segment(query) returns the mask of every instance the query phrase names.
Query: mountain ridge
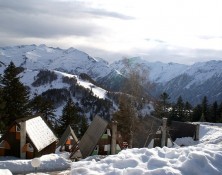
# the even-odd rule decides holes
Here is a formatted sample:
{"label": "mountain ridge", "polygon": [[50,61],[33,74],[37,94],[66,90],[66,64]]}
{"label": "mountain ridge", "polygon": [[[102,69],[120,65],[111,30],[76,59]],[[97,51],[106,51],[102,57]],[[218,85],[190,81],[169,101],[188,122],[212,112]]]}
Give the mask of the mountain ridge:
{"label": "mountain ridge", "polygon": [[[102,58],[95,58],[84,52],[74,48],[64,49],[49,47],[45,45],[20,45],[22,46],[4,47],[0,47],[0,58],[1,64],[0,69],[0,73],[3,73],[5,66],[9,64],[10,60],[14,62],[16,66],[21,66],[27,69],[34,70],[40,70],[44,69],[58,71],[75,75],[86,74],[103,87],[109,90],[115,91],[119,91],[121,87],[121,81],[127,77],[126,67],[121,59],[110,64]],[[128,59],[132,67],[140,66],[141,70],[146,70],[148,80],[155,84],[155,90],[151,93],[157,98],[161,93],[165,91],[170,94],[171,100],[175,102],[180,95],[186,100],[190,101],[194,104],[200,103],[200,100],[203,96],[208,94],[210,103],[216,100],[222,101],[222,94],[220,88],[222,85],[222,61],[213,60],[205,62],[200,62],[190,65],[175,63],[150,62],[139,57],[133,57]],[[215,88],[208,84],[216,84]]]}

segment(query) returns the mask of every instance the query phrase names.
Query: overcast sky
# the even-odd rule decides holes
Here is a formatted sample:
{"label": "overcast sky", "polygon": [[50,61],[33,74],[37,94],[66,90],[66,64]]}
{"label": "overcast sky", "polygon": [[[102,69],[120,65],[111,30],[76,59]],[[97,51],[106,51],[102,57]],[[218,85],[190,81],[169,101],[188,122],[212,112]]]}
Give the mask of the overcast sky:
{"label": "overcast sky", "polygon": [[199,61],[216,60],[222,60],[222,0],[119,0],[0,0],[0,46],[10,46],[24,44],[45,44],[49,46],[64,48],[74,47],[86,52],[95,57],[101,57],[111,62],[124,57],[130,57],[139,56],[150,61],[154,61],[173,62],[189,64]]}

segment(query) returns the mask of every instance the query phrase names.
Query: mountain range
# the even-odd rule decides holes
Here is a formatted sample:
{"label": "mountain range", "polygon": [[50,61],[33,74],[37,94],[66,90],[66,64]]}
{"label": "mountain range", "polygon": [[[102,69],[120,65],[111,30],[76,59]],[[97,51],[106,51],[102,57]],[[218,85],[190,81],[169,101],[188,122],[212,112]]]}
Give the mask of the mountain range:
{"label": "mountain range", "polygon": [[[110,99],[105,94],[109,91],[118,91],[121,87],[122,80],[127,77],[127,72],[123,60],[110,63],[101,58],[95,58],[84,52],[74,48],[64,49],[48,47],[45,45],[21,45],[23,46],[4,47],[0,47],[0,74],[2,74],[6,66],[12,61],[13,61],[15,65],[25,68],[22,77],[22,82],[29,87],[32,95],[37,94],[41,94],[51,89],[67,88],[67,83],[62,82],[62,77],[76,77],[76,82],[84,88],[91,89],[96,96],[105,99]],[[179,96],[194,105],[200,103],[204,96],[207,96],[209,103],[216,101],[221,102],[222,100],[222,61],[215,61],[201,62],[190,65],[172,63],[150,62],[139,57],[132,58],[128,58],[131,67],[139,67],[147,73],[147,78],[154,86],[149,90],[153,97],[159,97],[161,93],[166,92],[168,93],[172,102],[175,102]],[[53,72],[60,78],[52,82],[47,82],[35,87],[33,86],[33,82],[38,78],[39,72],[43,70]],[[85,77],[85,80],[79,78],[80,75]]]}

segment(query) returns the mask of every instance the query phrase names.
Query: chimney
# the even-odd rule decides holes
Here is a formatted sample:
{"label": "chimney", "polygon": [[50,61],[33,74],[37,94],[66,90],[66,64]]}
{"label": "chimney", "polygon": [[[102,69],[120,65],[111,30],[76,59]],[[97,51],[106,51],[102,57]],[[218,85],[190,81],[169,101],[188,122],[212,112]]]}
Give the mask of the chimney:
{"label": "chimney", "polygon": [[26,143],[26,121],[22,121],[20,124],[20,158],[25,159],[26,157],[26,152],[23,152],[23,148]]}
{"label": "chimney", "polygon": [[116,146],[117,132],[117,121],[112,121],[112,133],[111,148],[111,153],[112,155],[116,154]]}

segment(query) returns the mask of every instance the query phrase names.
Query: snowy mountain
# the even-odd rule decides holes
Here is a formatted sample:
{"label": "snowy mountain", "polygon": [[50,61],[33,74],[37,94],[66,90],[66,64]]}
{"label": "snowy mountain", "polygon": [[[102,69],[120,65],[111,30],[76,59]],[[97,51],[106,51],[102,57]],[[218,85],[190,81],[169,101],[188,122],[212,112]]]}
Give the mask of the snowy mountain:
{"label": "snowy mountain", "polygon": [[20,74],[21,78],[22,76],[21,81],[25,86],[29,87],[31,98],[35,97],[36,95],[40,95],[46,98],[51,100],[53,102],[56,109],[56,117],[61,116],[63,107],[68,99],[71,97],[76,104],[84,111],[81,112],[89,118],[97,114],[102,116],[107,119],[110,119],[110,115],[115,108],[115,102],[108,97],[107,91],[93,84],[87,80],[82,79],[81,76],[74,75],[58,71],[52,70],[51,71],[47,70],[34,70],[26,69]]}
{"label": "snowy mountain", "polygon": [[[66,49],[54,48],[43,45],[35,46],[37,45],[22,45],[24,46],[6,47],[0,48],[0,75],[11,60],[14,62],[16,66],[21,66],[30,71],[38,71],[43,70],[58,71],[60,72],[78,76],[82,74],[89,76],[94,84],[112,91],[117,91],[121,89],[122,84],[121,84],[127,75],[126,68],[122,60],[110,64],[101,58],[94,58],[86,53],[73,48]],[[185,101],[188,101],[194,104],[200,103],[205,94],[208,98],[209,102],[218,101],[222,101],[222,61],[213,61],[198,63],[192,65],[188,65],[173,63],[149,62],[138,57],[129,58],[129,62],[132,67],[140,66],[141,71],[144,71],[151,82],[155,85],[151,92],[154,96],[158,97],[162,92],[166,91],[170,96],[172,101],[175,101],[181,95]],[[33,74],[29,72],[26,78],[30,80],[24,81],[29,87],[33,80],[34,76],[27,78]],[[48,86],[45,90],[52,87]],[[34,92],[33,87],[31,87],[33,93]],[[59,85],[63,87],[63,84]]]}
{"label": "snowy mountain", "polygon": [[110,118],[111,111],[116,109],[115,102],[108,97],[107,91],[101,88],[89,77],[86,76],[89,75],[96,80],[112,71],[107,62],[100,59],[98,60],[81,51],[71,48],[64,50],[57,48],[53,48],[42,45],[39,46],[33,45],[21,46],[0,48],[0,74],[2,74],[7,65],[11,62],[12,60],[17,67],[23,67],[25,71],[20,74],[22,83],[28,87],[32,98],[37,95],[41,95],[52,100],[54,102],[56,109],[56,115],[60,117],[64,104],[70,96],[79,107],[84,107],[84,111],[81,111],[89,118],[96,114],[101,115],[108,119]]}
{"label": "snowy mountain", "polygon": [[96,59],[83,52],[73,48],[70,48],[65,50],[58,48],[54,48],[43,45],[35,46],[37,45],[31,45],[27,46],[23,46],[9,47],[0,48],[0,54],[1,62],[8,65],[10,61],[13,61],[16,66],[21,66],[28,69],[33,70],[38,70],[42,69],[55,70],[74,74],[78,75],[81,73],[85,73],[89,75],[94,79],[98,79],[107,75],[113,70],[109,67],[108,63],[101,59]]}
{"label": "snowy mountain", "polygon": [[[176,101],[179,96],[183,97],[184,101],[188,101],[193,104],[200,103],[203,97],[207,95],[209,102],[222,101],[222,61],[212,61],[196,63],[192,65],[186,65],[174,63],[167,63],[169,64],[158,62],[149,62],[136,57],[137,58],[130,58],[129,61],[131,67],[135,68],[139,66],[141,70],[145,70],[145,72],[148,72],[148,77],[151,82],[155,84],[155,87],[151,93],[155,96],[158,97],[162,92],[166,91],[170,96],[172,101]],[[126,68],[122,60],[112,63],[111,67],[118,70],[121,74],[126,75]]]}
{"label": "snowy mountain", "polygon": [[36,95],[40,95],[47,99],[51,100],[56,108],[56,116],[61,116],[62,109],[69,97],[83,110],[81,112],[89,118],[97,114],[108,120],[111,118],[111,114],[117,109],[116,101],[117,99],[115,93],[109,92],[101,87],[98,82],[102,79],[107,76],[114,78],[117,76],[122,76],[117,71],[110,67],[106,61],[100,58],[94,58],[83,52],[73,48],[65,50],[57,48],[53,48],[42,45],[39,46],[33,45],[21,46],[0,48],[0,76],[8,64],[9,64],[12,60],[17,67],[23,67],[24,71],[19,75],[23,84],[29,88],[30,94],[30,99],[34,98]]}

